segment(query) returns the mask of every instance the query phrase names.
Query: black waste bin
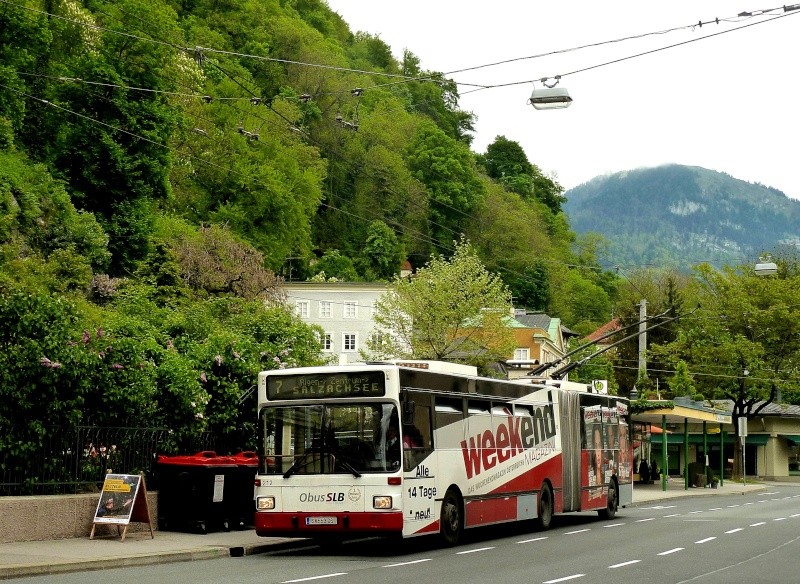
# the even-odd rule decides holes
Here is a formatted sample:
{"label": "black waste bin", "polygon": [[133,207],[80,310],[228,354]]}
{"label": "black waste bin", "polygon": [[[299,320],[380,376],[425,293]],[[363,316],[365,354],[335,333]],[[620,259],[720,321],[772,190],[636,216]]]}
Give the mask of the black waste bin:
{"label": "black waste bin", "polygon": [[231,526],[238,529],[243,529],[254,526],[255,515],[254,488],[255,477],[258,469],[258,453],[251,451],[244,451],[231,456],[237,467],[230,485],[226,485],[225,496],[228,516],[231,521]]}
{"label": "black waste bin", "polygon": [[203,451],[193,455],[175,456],[159,456],[157,460],[157,470],[159,477],[158,508],[159,528],[163,530],[188,531],[203,533],[221,529],[226,531],[230,530],[230,517],[226,507],[224,493],[235,480],[235,474],[239,469],[231,457],[222,457],[211,451]]}

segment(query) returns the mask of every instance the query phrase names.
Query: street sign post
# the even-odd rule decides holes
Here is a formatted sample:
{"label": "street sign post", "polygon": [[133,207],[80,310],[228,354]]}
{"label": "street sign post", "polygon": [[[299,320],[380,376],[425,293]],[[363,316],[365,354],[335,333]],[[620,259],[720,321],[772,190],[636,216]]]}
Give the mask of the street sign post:
{"label": "street sign post", "polygon": [[742,470],[743,484],[746,484],[746,463],[745,446],[747,435],[747,417],[739,417],[737,421],[738,423],[738,432],[741,444],[742,460]]}

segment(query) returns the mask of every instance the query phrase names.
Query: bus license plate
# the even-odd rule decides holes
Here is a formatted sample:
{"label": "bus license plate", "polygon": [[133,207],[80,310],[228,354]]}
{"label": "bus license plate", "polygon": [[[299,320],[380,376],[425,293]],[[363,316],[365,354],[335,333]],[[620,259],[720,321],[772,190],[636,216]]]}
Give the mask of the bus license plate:
{"label": "bus license plate", "polygon": [[306,517],[306,525],[337,525],[337,517],[333,516],[317,516],[313,517]]}

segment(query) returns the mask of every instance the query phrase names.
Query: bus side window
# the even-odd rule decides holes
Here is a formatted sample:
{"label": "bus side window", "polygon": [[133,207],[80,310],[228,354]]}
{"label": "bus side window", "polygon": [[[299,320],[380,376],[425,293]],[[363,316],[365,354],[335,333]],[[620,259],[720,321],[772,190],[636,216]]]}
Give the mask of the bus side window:
{"label": "bus side window", "polygon": [[514,404],[514,416],[519,417],[528,417],[533,418],[533,406],[520,404]]}
{"label": "bus side window", "polygon": [[[440,438],[436,437],[438,442],[434,445],[437,448],[460,448],[460,443],[464,438],[463,428],[461,428],[464,417],[463,406],[463,400],[459,398],[446,398],[437,396],[435,400],[435,432],[441,436],[446,433],[452,443],[441,443]],[[441,431],[454,426],[454,431],[444,433]]]}
{"label": "bus side window", "polygon": [[[492,429],[491,404],[488,400],[468,399],[468,420],[467,424],[468,440],[474,440],[479,443],[481,441],[474,438],[480,436],[488,429]],[[479,444],[475,444],[479,448],[483,447]]]}

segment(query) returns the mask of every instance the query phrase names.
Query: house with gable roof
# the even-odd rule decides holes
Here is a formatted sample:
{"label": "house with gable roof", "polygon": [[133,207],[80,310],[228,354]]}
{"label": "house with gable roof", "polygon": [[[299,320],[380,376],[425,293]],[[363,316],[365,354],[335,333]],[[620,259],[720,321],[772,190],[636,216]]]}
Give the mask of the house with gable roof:
{"label": "house with gable roof", "polygon": [[[559,318],[552,317],[542,312],[529,312],[522,310],[516,310],[513,317],[515,323],[513,328],[517,346],[512,357],[505,362],[509,379],[516,379],[526,377],[533,368],[541,364],[553,362],[563,357],[567,351],[568,339],[579,335],[564,326]],[[543,372],[539,377],[547,378],[549,373],[555,368]]]}

